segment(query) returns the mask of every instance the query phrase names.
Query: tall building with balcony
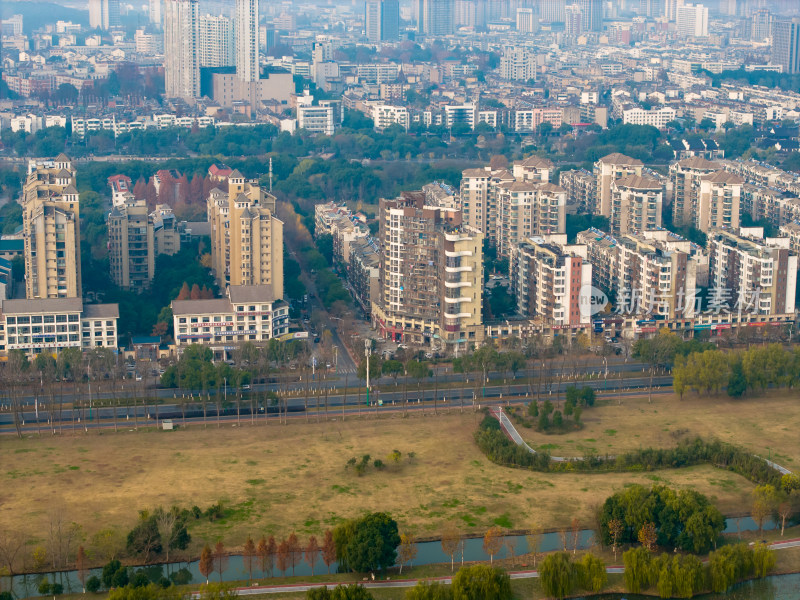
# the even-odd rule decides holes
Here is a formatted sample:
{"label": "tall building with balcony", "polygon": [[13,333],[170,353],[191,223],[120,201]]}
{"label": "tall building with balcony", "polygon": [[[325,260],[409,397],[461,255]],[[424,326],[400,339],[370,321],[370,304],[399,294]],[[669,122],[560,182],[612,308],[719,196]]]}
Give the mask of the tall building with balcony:
{"label": "tall building with balcony", "polygon": [[275,216],[276,198],[259,187],[257,180],[247,180],[237,169],[228,178],[228,194],[217,189],[210,192],[207,204],[208,219],[211,232],[212,267],[220,287],[266,285],[271,286],[274,300],[283,298],[283,223]]}
{"label": "tall building with balcony", "polygon": [[712,295],[716,289],[717,297],[726,301],[731,311],[766,315],[794,313],[795,306],[798,265],[798,258],[791,250],[791,241],[789,237],[765,238],[763,228],[754,227],[735,230],[711,229],[708,233],[707,245],[709,257],[709,282]]}
{"label": "tall building with balcony", "polygon": [[691,157],[673,163],[670,167],[670,177],[673,188],[673,195],[672,206],[673,222],[677,225],[685,225],[694,224],[698,210],[700,191],[700,181],[705,177],[723,169],[721,164],[701,157]]}
{"label": "tall building with balcony", "polygon": [[532,237],[565,232],[566,224],[566,190],[556,185],[542,182],[516,181],[498,185],[497,197],[496,245],[498,256],[509,257],[512,246]]}
{"label": "tall building with balcony", "polygon": [[567,212],[580,214],[591,212],[594,205],[595,183],[594,175],[584,169],[562,171],[559,175],[559,185],[567,191]]}
{"label": "tall building with balcony", "polygon": [[224,15],[213,15],[207,14],[199,17],[198,41],[199,65],[203,67],[219,67],[234,66],[236,62],[236,53],[234,29],[234,20]]}
{"label": "tall building with balcony", "polygon": [[176,219],[171,207],[167,205],[156,205],[155,209],[150,216],[153,222],[154,242],[154,250],[156,256],[163,254],[172,256],[181,250],[181,238]]}
{"label": "tall building with balcony", "polygon": [[719,171],[701,178],[700,188],[694,226],[704,232],[708,232],[712,228],[721,228],[735,230],[739,228],[741,198],[744,179],[737,174],[724,171]]}
{"label": "tall building with balcony", "polygon": [[610,227],[612,234],[623,234],[632,231],[641,231],[655,229],[661,226],[662,218],[663,189],[661,183],[648,177],[631,175],[620,179],[614,180],[611,185],[611,204]]}
{"label": "tall building with balcony", "polygon": [[258,34],[259,16],[259,0],[236,0],[236,34],[235,38],[236,48],[236,74],[241,81],[254,82],[258,80],[260,75]]}
{"label": "tall building with balcony", "polygon": [[164,0],[163,10],[164,14],[165,88],[166,98],[180,98],[191,100],[200,96],[200,77],[199,68],[200,64],[199,47],[199,0]]}
{"label": "tall building with balcony", "polygon": [[581,288],[592,284],[592,266],[587,259],[587,247],[583,245],[567,245],[566,233],[530,238],[513,246],[510,255],[509,268],[511,289],[516,299],[518,312],[523,315],[542,318],[546,324],[564,327],[588,325],[592,316],[586,311],[581,311],[580,302]]}
{"label": "tall building with balcony", "polygon": [[109,260],[111,278],[121,288],[139,293],[150,287],[154,272],[155,256],[153,223],[144,200],[137,201],[132,198],[128,201],[112,208],[107,220]]}
{"label": "tall building with balcony", "polygon": [[666,319],[693,317],[695,310],[694,297],[701,257],[699,248],[680,236],[663,229],[627,233],[616,238],[593,228],[577,234],[576,243],[585,245],[588,249],[588,257],[592,265],[593,284],[616,298],[617,309],[624,314],[657,315]]}
{"label": "tall building with balcony", "polygon": [[55,160],[30,164],[23,192],[23,227],[26,295],[27,299],[44,298],[78,298],[82,296],[80,253],[79,195],[75,183],[76,172],[69,157],[61,153]]}
{"label": "tall building with balcony", "polygon": [[483,234],[462,222],[461,210],[426,204],[425,192],[404,192],[394,200],[381,199],[379,206],[380,275],[378,301],[373,303],[372,314],[373,324],[382,336],[397,341],[430,347],[450,352],[462,352],[483,341],[482,310],[483,266]]}
{"label": "tall building with balcony", "polygon": [[414,0],[417,16],[417,20],[418,32],[433,37],[451,35],[454,31],[454,16],[455,0]]}
{"label": "tall building with balcony", "polygon": [[610,217],[611,213],[611,186],[613,181],[632,175],[642,176],[643,161],[618,153],[612,153],[598,160],[594,165],[594,173],[596,182],[595,203],[592,212],[601,216]]}

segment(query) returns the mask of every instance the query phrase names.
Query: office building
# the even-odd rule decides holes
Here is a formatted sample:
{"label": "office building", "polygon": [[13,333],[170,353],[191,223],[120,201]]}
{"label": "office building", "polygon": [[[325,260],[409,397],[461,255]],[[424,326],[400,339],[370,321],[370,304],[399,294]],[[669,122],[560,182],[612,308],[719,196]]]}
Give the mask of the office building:
{"label": "office building", "polygon": [[154,260],[155,256],[153,222],[149,216],[145,201],[131,198],[121,204],[113,206],[107,220],[109,260],[111,279],[121,288],[139,293],[149,288],[154,274]]}
{"label": "office building", "polygon": [[[711,229],[708,233],[707,244],[709,259],[709,282],[711,290],[725,290],[724,298],[729,304],[730,312],[752,313],[764,315],[794,313],[798,266],[798,257],[791,252],[789,237],[765,238],[763,228],[754,227],[729,230]],[[718,291],[717,295],[720,300],[723,293]]]}
{"label": "office building", "polygon": [[553,22],[562,23],[565,21],[565,0],[539,0],[540,19],[542,22],[553,23]]}
{"label": "office building", "polygon": [[722,169],[722,164],[707,160],[701,157],[692,157],[673,163],[670,167],[670,174],[673,196],[672,205],[673,223],[679,226],[686,225],[693,225],[696,221],[698,211],[700,192],[700,181],[705,177]]}
{"label": "office building", "polygon": [[454,31],[454,0],[415,0],[415,5],[417,9],[417,16],[418,32],[433,37],[451,35]]}
{"label": "office building", "polygon": [[234,20],[224,15],[209,15],[200,15],[199,20],[198,38],[199,66],[204,67],[227,67],[236,65],[236,41]]}
{"label": "office building", "polygon": [[664,229],[631,232],[615,237],[593,228],[576,234],[576,243],[585,245],[588,250],[588,258],[592,265],[593,285],[616,297],[619,310],[625,314],[638,314],[657,315],[665,319],[671,319],[694,316],[695,310],[695,289],[699,283],[698,273],[701,269],[702,257],[697,247],[680,236]]}
{"label": "office building", "polygon": [[198,43],[199,31],[198,0],[164,0],[165,89],[165,93],[168,98],[181,98],[191,100],[200,96],[199,51]]}
{"label": "office building", "polygon": [[694,226],[704,232],[708,232],[712,228],[718,228],[736,230],[739,226],[741,198],[744,179],[737,174],[724,171],[719,171],[703,177],[700,181],[700,187],[695,217]]}
{"label": "office building", "polygon": [[283,223],[275,217],[276,199],[259,186],[257,180],[248,181],[237,169],[228,178],[228,193],[215,189],[210,192],[207,205],[211,239],[212,268],[220,287],[266,285],[271,287],[274,299],[283,298]]}
{"label": "office building", "polygon": [[587,259],[587,247],[583,245],[568,245],[566,233],[530,238],[512,246],[509,263],[509,270],[511,290],[516,299],[518,312],[524,316],[541,318],[546,325],[562,327],[577,327],[590,324],[591,316],[588,311],[581,311],[580,302],[581,287],[592,285],[592,266]]}
{"label": "office building", "polygon": [[772,15],[768,9],[759,9],[754,12],[751,17],[751,24],[750,37],[751,41],[760,42],[766,42],[772,38],[772,33],[773,19]]}
{"label": "office building", "polygon": [[23,236],[25,243],[25,272],[26,294],[27,299],[46,298],[72,298],[81,297],[82,291],[81,282],[79,194],[75,185],[75,170],[70,159],[61,153],[55,160],[41,163],[31,163],[23,192]]}
{"label": "office building", "polygon": [[663,189],[661,183],[648,177],[630,175],[623,178],[614,180],[611,184],[611,203],[610,226],[611,233],[615,235],[624,234],[630,231],[641,231],[655,229],[661,227],[662,217]]}
{"label": "office building", "polygon": [[121,26],[120,13],[120,0],[89,0],[89,16],[90,28],[107,30]]}
{"label": "office building", "polygon": [[258,39],[259,0],[236,0],[236,75],[243,81],[258,81],[260,72]]}
{"label": "office building", "polygon": [[538,14],[535,14],[533,8],[517,8],[516,15],[516,28],[519,33],[532,33],[538,31]]}
{"label": "office building", "polygon": [[682,37],[708,37],[708,8],[700,4],[696,5],[688,4],[682,6],[679,4],[676,11],[677,29],[678,35]]}
{"label": "office building", "polygon": [[289,325],[289,306],[274,291],[271,285],[232,285],[227,288],[225,298],[173,300],[171,304],[176,344],[180,352],[184,347],[194,344],[201,344],[210,347],[216,360],[229,360],[237,348],[247,342],[256,344],[287,334]]}
{"label": "office building", "polygon": [[119,308],[117,304],[84,304],[80,297],[72,298],[42,298],[22,300],[18,299],[4,301],[0,321],[3,325],[4,343],[0,350],[7,354],[11,350],[20,350],[30,357],[43,352],[54,354],[65,348],[77,348],[84,350],[99,347],[114,349],[118,348],[118,333],[117,322],[119,315]]}
{"label": "office building", "polygon": [[380,266],[379,298],[372,308],[373,325],[381,335],[393,341],[427,346],[439,351],[460,353],[483,342],[482,307],[483,273],[483,234],[463,224],[460,210],[426,204],[425,192],[402,192],[401,197],[391,200],[381,199],[379,205],[379,238],[381,251]]}
{"label": "office building", "polygon": [[783,66],[783,73],[794,74],[800,73],[800,18],[777,18],[773,20],[772,33],[772,63]]}
{"label": "office building", "polygon": [[334,116],[334,109],[333,105],[320,103],[320,105],[315,106],[310,104],[297,106],[297,127],[312,133],[319,133],[330,136],[334,134],[336,123]]}
{"label": "office building", "polygon": [[639,160],[619,153],[612,153],[598,160],[594,165],[594,172],[596,183],[596,189],[594,197],[595,205],[592,209],[592,213],[607,217],[611,216],[611,185],[614,180],[621,179],[630,175],[642,176],[643,163]]}
{"label": "office building", "polygon": [[581,16],[582,30],[590,32],[601,32],[603,19],[603,0],[577,0],[577,4],[580,9]]}
{"label": "office building", "polygon": [[367,0],[365,7],[365,13],[366,35],[369,41],[374,43],[397,40],[399,37],[399,24],[400,20],[399,11],[399,0]]}

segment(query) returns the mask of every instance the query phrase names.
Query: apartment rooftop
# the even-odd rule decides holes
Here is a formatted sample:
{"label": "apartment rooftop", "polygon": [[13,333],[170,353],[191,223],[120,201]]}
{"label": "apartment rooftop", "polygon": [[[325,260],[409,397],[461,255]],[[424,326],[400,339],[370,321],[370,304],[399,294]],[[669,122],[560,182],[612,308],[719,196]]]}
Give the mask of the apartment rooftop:
{"label": "apartment rooftop", "polygon": [[623,187],[638,190],[662,190],[662,184],[658,181],[647,177],[634,175],[630,175],[617,180],[613,183],[618,187]]}

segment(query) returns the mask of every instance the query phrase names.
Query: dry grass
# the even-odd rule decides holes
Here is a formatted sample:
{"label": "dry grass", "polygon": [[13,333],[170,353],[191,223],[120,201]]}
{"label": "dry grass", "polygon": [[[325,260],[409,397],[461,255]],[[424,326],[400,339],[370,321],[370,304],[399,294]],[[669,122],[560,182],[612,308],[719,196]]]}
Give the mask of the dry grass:
{"label": "dry grass", "polygon": [[[434,536],[449,521],[466,531],[480,533],[493,524],[523,529],[535,521],[550,527],[565,525],[575,516],[588,525],[593,507],[627,484],[662,481],[677,487],[690,487],[714,497],[723,513],[744,509],[752,485],[741,477],[706,466],[647,474],[545,474],[500,467],[489,462],[472,442],[479,416],[469,413],[423,417],[352,420],[313,424],[294,422],[287,426],[226,427],[167,432],[145,431],[127,433],[17,440],[5,437],[0,444],[4,467],[0,476],[0,526],[21,527],[32,537],[44,538],[50,509],[58,505],[90,535],[97,529],[114,526],[125,532],[134,524],[139,509],[175,504],[204,508],[220,500],[232,510],[222,522],[197,521],[191,528],[196,543],[222,537],[229,546],[241,545],[248,534],[285,534],[294,529],[302,536],[321,533],[341,520],[368,510],[388,510],[402,527],[420,536]],[[380,472],[371,467],[363,478],[344,468],[348,458],[369,454],[385,461],[394,448],[404,453],[402,463]],[[410,450],[417,454],[413,463],[405,458]],[[612,413],[616,408],[598,409],[598,414]],[[764,427],[772,416],[762,412]]]}
{"label": "dry grass", "polygon": [[660,448],[674,446],[681,436],[698,436],[708,439],[715,438],[742,446],[764,457],[771,455],[774,460],[792,470],[800,464],[800,439],[797,435],[796,423],[800,422],[800,400],[777,394],[752,399],[734,400],[725,397],[685,396],[682,402],[675,395],[653,395],[652,405],[648,403],[647,398],[624,398],[620,406],[615,398],[601,401],[599,405],[584,411],[582,417],[585,427],[573,433],[561,435],[544,435],[532,430],[519,427],[520,433],[533,448],[548,448],[553,455],[582,456],[587,449],[594,450],[601,454],[614,454],[645,447]]}

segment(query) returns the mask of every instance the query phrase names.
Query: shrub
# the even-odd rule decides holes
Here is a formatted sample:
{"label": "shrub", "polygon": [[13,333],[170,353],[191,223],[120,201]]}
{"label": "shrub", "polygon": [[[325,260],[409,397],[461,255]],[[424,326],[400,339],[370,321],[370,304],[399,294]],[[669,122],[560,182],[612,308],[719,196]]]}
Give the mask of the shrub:
{"label": "shrub", "polygon": [[513,596],[511,589],[509,576],[501,569],[485,565],[476,565],[460,569],[453,579],[452,588],[454,600],[511,600]]}

